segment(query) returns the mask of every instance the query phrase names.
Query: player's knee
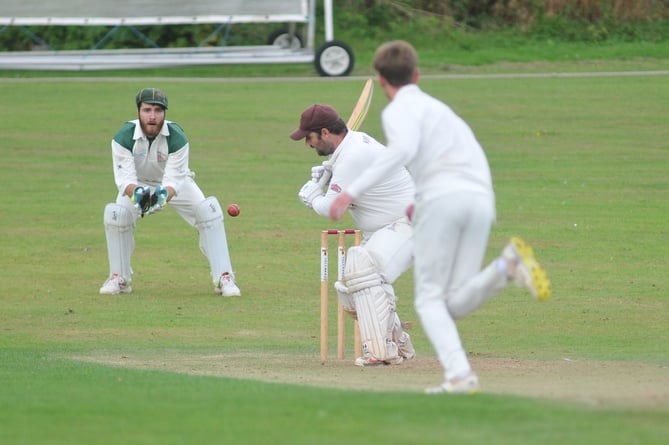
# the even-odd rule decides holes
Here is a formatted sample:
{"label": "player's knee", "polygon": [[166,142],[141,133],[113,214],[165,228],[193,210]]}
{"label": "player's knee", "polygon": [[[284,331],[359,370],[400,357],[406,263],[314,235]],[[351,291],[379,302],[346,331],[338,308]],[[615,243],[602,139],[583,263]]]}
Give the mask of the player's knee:
{"label": "player's knee", "polygon": [[120,229],[129,228],[133,228],[135,223],[135,219],[131,211],[121,205],[114,203],[110,203],[105,206],[104,215],[104,224],[108,227],[117,227]]}
{"label": "player's knee", "polygon": [[195,213],[195,222],[197,227],[200,228],[214,222],[223,220],[223,213],[219,202],[216,197],[208,197],[196,206]]}
{"label": "player's knee", "polygon": [[375,262],[367,250],[360,246],[353,246],[348,249],[346,256],[346,261],[344,273],[344,281],[348,284],[349,281],[356,281],[361,278],[367,276],[376,279],[380,279],[378,268]]}

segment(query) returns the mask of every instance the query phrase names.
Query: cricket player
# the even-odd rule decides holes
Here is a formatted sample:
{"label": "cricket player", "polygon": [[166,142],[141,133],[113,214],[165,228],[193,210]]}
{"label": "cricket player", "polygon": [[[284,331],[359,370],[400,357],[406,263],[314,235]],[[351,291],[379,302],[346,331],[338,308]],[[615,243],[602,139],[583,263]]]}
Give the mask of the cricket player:
{"label": "cricket player", "polygon": [[445,104],[422,91],[418,86],[417,54],[411,45],[402,41],[393,41],[378,48],[373,61],[379,84],[390,101],[382,113],[382,124],[387,140],[387,149],[354,181],[341,191],[330,208],[330,217],[339,220],[350,205],[402,166],[406,166],[413,176],[416,186],[415,208],[413,206],[415,307],[425,331],[435,350],[444,372],[444,380],[441,385],[426,389],[427,393],[471,393],[479,391],[479,381],[468,360],[454,320],[466,316],[512,282],[527,288],[539,301],[550,298],[550,285],[546,273],[536,261],[532,249],[519,238],[512,238],[499,257],[481,270],[490,231],[495,219],[495,202],[490,169],[484,152],[469,126]]}
{"label": "cricket player", "polygon": [[[342,307],[359,322],[363,355],[354,361],[357,366],[367,366],[402,363],[404,359],[415,358],[415,351],[408,333],[404,332],[396,308],[396,298],[392,283],[413,264],[412,229],[404,213],[406,207],[413,200],[414,186],[410,176],[404,167],[400,166],[387,174],[385,179],[352,202],[350,208],[351,216],[363,235],[361,246],[350,247],[347,252],[343,282],[337,281],[335,287]],[[317,104],[308,108],[302,113],[299,126],[289,137],[297,141],[304,139],[306,145],[315,149],[318,155],[329,157],[320,165],[312,168],[311,177],[297,194],[302,202],[321,216],[328,217],[331,204],[342,188],[348,187],[374,159],[382,155],[385,147],[367,134],[349,129],[334,108],[328,105]]]}
{"label": "cricket player", "polygon": [[104,220],[110,269],[109,276],[100,289],[101,294],[113,295],[131,292],[132,273],[131,256],[135,246],[134,231],[138,219],[156,214],[169,204],[186,222],[198,230],[200,248],[209,261],[215,292],[225,297],[240,296],[241,292],[234,280],[221,207],[216,197],[206,197],[194,180],[194,174],[189,168],[189,143],[182,127],[165,119],[168,106],[168,98],[161,90],[154,88],[143,88],[136,94],[137,119],[125,122],[111,142],[114,178],[118,191],[116,202],[107,204],[104,211]]}

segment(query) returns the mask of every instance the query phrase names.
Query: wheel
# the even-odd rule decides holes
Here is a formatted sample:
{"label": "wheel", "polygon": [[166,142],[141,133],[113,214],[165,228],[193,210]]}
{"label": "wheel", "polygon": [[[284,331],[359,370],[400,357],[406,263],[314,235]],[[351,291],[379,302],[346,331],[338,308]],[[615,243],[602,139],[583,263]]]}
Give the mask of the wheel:
{"label": "wheel", "polygon": [[351,73],[354,66],[354,55],[352,50],[349,45],[341,41],[334,40],[323,43],[316,51],[314,63],[317,71],[321,76],[345,76]]}
{"label": "wheel", "polygon": [[282,48],[287,49],[299,49],[303,48],[303,39],[300,33],[296,32],[292,34],[288,28],[282,28],[274,31],[269,35],[267,43],[270,45],[276,45]]}

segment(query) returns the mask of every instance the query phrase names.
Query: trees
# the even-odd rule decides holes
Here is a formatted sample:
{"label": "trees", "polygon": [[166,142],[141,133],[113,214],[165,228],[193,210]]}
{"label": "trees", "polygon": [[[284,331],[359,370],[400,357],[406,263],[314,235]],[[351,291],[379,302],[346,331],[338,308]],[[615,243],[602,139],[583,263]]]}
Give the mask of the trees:
{"label": "trees", "polygon": [[[654,40],[669,38],[669,0],[396,0],[334,0],[336,30],[360,37],[373,37],[413,26],[418,29],[447,28],[461,28],[473,30],[505,29],[512,28],[524,33],[569,40],[601,41],[616,35],[626,39],[640,38]],[[110,27],[40,26],[17,28],[12,26],[0,29],[0,51],[27,50],[44,44],[37,36],[52,44],[54,49],[90,49],[110,32]],[[137,26],[137,30],[160,47],[197,46],[215,31],[216,24],[172,25],[148,27]],[[235,25],[233,32],[226,33],[227,44],[264,44],[273,28],[267,25],[241,25]],[[125,28],[117,32],[103,44],[106,49],[145,47],[147,43]],[[318,8],[322,7],[322,2],[317,1]],[[645,29],[641,25],[652,24]],[[221,43],[213,40],[212,45]]]}

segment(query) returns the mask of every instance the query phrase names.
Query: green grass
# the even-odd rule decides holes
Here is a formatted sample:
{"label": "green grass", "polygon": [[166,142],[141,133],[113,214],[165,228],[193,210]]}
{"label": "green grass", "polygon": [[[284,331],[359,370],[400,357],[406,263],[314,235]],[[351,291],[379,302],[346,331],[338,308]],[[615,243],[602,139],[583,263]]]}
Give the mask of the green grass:
{"label": "green grass", "polygon": [[[453,443],[544,443],[548,444],[635,443],[660,443],[665,436],[657,426],[665,419],[662,414],[640,411],[628,412],[604,411],[489,395],[470,397],[426,397],[420,394],[367,394],[209,377],[197,377],[153,371],[137,371],[72,363],[36,354],[15,352],[3,355],[2,377],[6,385],[1,403],[5,427],[0,435],[4,443],[20,444],[43,443],[155,444],[207,443],[366,444],[373,440],[402,444],[438,444],[446,438]],[[378,423],[378,429],[370,432],[370,422]]]}
{"label": "green grass", "polygon": [[[375,437],[395,443],[440,443],[443,433],[456,443],[522,443],[527,440],[551,443],[626,443],[634,435],[639,437],[641,443],[659,443],[663,430],[654,425],[663,418],[661,414],[641,411],[606,411],[482,394],[473,398],[427,398],[419,394],[366,394],[208,377],[198,377],[152,371],[132,371],[123,369],[77,364],[28,353],[3,354],[3,380],[9,384],[2,404],[9,429],[4,432],[3,443],[35,443],[44,441],[47,434],[53,438],[46,443],[59,443],[68,437],[75,437],[78,444],[93,441],[97,443],[152,443],[215,442],[260,443],[273,436],[273,443],[313,443],[321,436],[319,443],[337,443],[342,440],[353,443],[368,443],[368,422],[356,416],[367,413],[368,421],[374,418],[373,412],[382,408],[385,421],[401,427],[376,432]],[[602,431],[598,429],[614,421],[618,426]],[[34,428],[36,419],[40,419],[39,428]],[[44,381],[45,372],[51,377]],[[556,421],[565,422],[558,427]]]}
{"label": "green grass", "polygon": [[[159,443],[402,443],[561,444],[667,443],[666,407],[600,406],[489,394],[472,397],[429,398],[417,393],[352,391],[87,364],[69,359],[73,355],[113,354],[153,357],[165,354],[267,353],[318,357],[318,231],[327,226],[348,227],[350,219],[334,225],[305,209],[295,195],[319,157],[287,136],[297,124],[301,110],[316,101],[330,103],[347,115],[363,85],[358,79],[249,82],[103,79],[83,82],[33,80],[0,83],[3,196],[0,223],[2,253],[0,315],[0,442],[8,444]],[[472,125],[489,155],[497,193],[498,222],[491,235],[489,257],[494,257],[509,236],[520,233],[532,243],[551,276],[555,297],[546,304],[529,304],[523,291],[510,289],[459,324],[464,343],[471,354],[534,360],[573,359],[635,362],[667,366],[667,214],[669,145],[666,140],[668,85],[666,76],[639,77],[479,79],[424,79],[422,88],[447,102]],[[225,218],[231,252],[243,298],[222,300],[214,296],[205,260],[197,246],[197,234],[170,209],[140,221],[136,233],[134,293],[116,298],[100,297],[97,292],[108,271],[102,216],[104,205],[115,197],[108,141],[124,120],[134,117],[134,91],[149,84],[164,88],[170,99],[169,118],[181,123],[192,141],[191,165],[203,190],[225,203],[238,202],[243,210],[239,218]],[[378,89],[363,129],[383,140],[378,114],[387,101]],[[397,284],[401,315],[414,321],[410,273]],[[419,327],[411,331],[421,357],[435,355]]]}

